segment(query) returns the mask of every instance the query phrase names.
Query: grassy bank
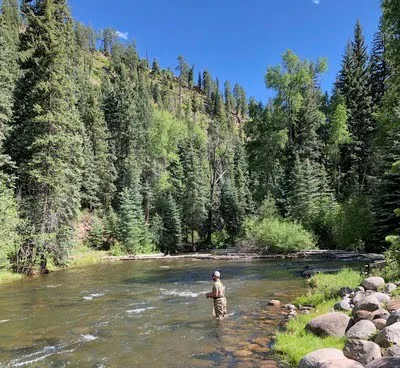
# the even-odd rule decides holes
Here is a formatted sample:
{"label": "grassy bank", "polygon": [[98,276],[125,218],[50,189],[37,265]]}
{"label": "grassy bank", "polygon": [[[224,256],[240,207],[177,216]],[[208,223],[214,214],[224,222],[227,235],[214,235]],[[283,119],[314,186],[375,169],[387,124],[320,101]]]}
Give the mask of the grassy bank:
{"label": "grassy bank", "polygon": [[347,287],[354,288],[361,284],[362,278],[358,272],[347,269],[344,269],[335,275],[318,274],[309,279],[310,289],[307,294],[296,299],[294,303],[297,305],[308,306],[312,306],[316,309],[313,313],[306,315],[301,315],[287,322],[284,331],[277,333],[275,347],[275,351],[283,355],[283,359],[293,366],[297,366],[302,358],[307,354],[318,349],[327,348],[332,348],[343,349],[346,339],[333,337],[321,338],[305,331],[306,324],[314,318],[318,316],[332,311],[335,303],[340,299],[339,292],[342,287]]}

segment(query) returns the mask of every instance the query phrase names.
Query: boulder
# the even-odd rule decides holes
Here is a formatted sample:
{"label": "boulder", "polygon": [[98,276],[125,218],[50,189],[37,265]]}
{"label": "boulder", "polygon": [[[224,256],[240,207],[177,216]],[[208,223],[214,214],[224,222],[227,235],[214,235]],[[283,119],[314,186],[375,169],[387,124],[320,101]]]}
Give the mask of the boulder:
{"label": "boulder", "polygon": [[353,290],[351,288],[347,287],[344,287],[339,290],[339,294],[342,298],[349,295],[353,293]]}
{"label": "boulder", "polygon": [[400,347],[399,345],[395,345],[385,350],[383,355],[386,356],[400,357]]}
{"label": "boulder", "polygon": [[356,306],[357,304],[368,296],[372,295],[375,292],[371,290],[366,290],[368,291],[360,291],[356,292],[353,298],[353,301]]}
{"label": "boulder", "polygon": [[363,365],[353,360],[346,358],[341,350],[335,349],[331,349],[328,348],[317,350],[305,356],[300,362],[298,368],[363,368]]}
{"label": "boulder", "polygon": [[371,277],[364,279],[361,285],[362,286],[367,290],[372,290],[377,291],[380,287],[384,286],[385,282],[383,278],[381,277]]}
{"label": "boulder", "polygon": [[400,322],[400,309],[391,313],[387,320],[387,321],[386,325],[388,326],[392,325],[397,322]]}
{"label": "boulder", "polygon": [[381,303],[386,303],[390,302],[391,299],[389,295],[381,292],[377,292],[373,294],[372,295]]}
{"label": "boulder", "polygon": [[395,290],[397,289],[397,285],[393,283],[390,283],[386,284],[384,288],[385,292],[390,293],[391,293]]}
{"label": "boulder", "polygon": [[390,312],[389,312],[385,309],[381,308],[381,309],[374,312],[374,319],[383,319],[388,320],[389,316],[390,316]]}
{"label": "boulder", "polygon": [[397,322],[392,325],[385,327],[378,335],[375,340],[375,343],[382,347],[387,348],[394,344],[400,344],[400,322]]}
{"label": "boulder", "polygon": [[369,340],[376,332],[377,331],[375,326],[374,323],[368,320],[361,320],[355,324],[346,332],[346,336],[350,339],[352,339]]}
{"label": "boulder", "polygon": [[377,329],[380,330],[381,330],[386,327],[386,320],[381,318],[377,319],[375,319],[372,321]]}
{"label": "boulder", "polygon": [[396,357],[384,357],[386,358],[381,358],[374,361],[365,366],[365,368],[399,368],[400,366],[400,358]]}
{"label": "boulder", "polygon": [[355,323],[361,320],[368,320],[372,321],[374,318],[374,313],[372,312],[367,311],[363,310],[358,310],[354,311],[354,309],[352,315],[353,313],[354,321]]}
{"label": "boulder", "polygon": [[268,303],[269,306],[272,306],[279,307],[281,303],[280,302],[279,300],[270,300]]}
{"label": "boulder", "polygon": [[387,309],[390,311],[388,312],[392,312],[396,310],[400,309],[400,299],[396,299],[392,300],[387,305]]}
{"label": "boulder", "polygon": [[341,300],[341,301],[335,304],[334,309],[340,311],[347,311],[351,310],[351,306],[349,302],[346,300]]}
{"label": "boulder", "polygon": [[356,311],[360,310],[364,310],[368,311],[373,312],[380,309],[381,305],[378,299],[372,295],[369,295],[362,299],[362,300],[355,302],[355,306],[353,310],[353,315]]}
{"label": "boulder", "polygon": [[347,315],[338,312],[334,312],[323,315],[317,317],[310,321],[306,326],[306,330],[318,336],[330,336],[343,337],[349,324],[350,319]]}
{"label": "boulder", "polygon": [[355,360],[365,365],[377,359],[382,357],[381,350],[379,346],[373,342],[369,341],[349,339],[346,343],[343,352],[347,358]]}
{"label": "boulder", "polygon": [[364,287],[360,286],[358,287],[353,291],[358,292],[364,292],[365,291]]}

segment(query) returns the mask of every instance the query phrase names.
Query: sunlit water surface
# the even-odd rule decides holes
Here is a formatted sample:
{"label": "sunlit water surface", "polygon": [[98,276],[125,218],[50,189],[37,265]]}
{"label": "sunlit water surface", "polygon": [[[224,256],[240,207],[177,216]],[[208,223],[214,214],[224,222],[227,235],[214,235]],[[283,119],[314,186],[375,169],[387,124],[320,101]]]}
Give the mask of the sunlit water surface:
{"label": "sunlit water surface", "polygon": [[[285,304],[304,291],[305,281],[300,275],[305,261],[242,261],[238,262],[218,261],[130,261],[118,263],[104,264],[57,272],[38,278],[14,283],[0,287],[0,367],[164,367],[273,367],[275,358],[270,349],[275,329],[284,319],[283,310],[266,306],[270,299],[278,299]],[[212,300],[205,299],[205,293],[211,290],[211,271],[221,268],[227,296],[229,317],[221,323],[212,318]]]}

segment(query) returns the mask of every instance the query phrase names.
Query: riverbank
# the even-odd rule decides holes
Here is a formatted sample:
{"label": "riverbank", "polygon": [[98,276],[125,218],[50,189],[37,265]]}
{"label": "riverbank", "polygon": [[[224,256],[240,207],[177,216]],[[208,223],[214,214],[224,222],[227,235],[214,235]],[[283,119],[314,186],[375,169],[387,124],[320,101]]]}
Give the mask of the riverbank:
{"label": "riverbank", "polygon": [[[386,354],[386,349],[382,348],[382,353],[377,341],[373,342],[377,334],[384,329],[390,314],[386,309],[390,310],[389,302],[400,305],[398,298],[399,292],[394,284],[386,284],[381,277],[373,277],[365,280],[358,272],[345,269],[334,275],[318,274],[309,279],[310,289],[308,294],[297,298],[294,303],[292,312],[288,315],[289,319],[283,330],[277,332],[274,350],[281,355],[283,360],[291,366],[296,367],[300,366],[307,367],[305,356],[315,359],[324,359],[323,354],[329,350],[329,354],[345,355],[342,359],[354,359],[363,364]],[[352,329],[359,331],[358,323],[362,325],[369,324],[372,332],[369,337],[353,336]],[[342,333],[331,332],[340,324],[341,317],[344,321]],[[380,287],[369,286],[369,280],[382,282]],[[373,358],[369,356],[373,347],[378,353]],[[363,353],[361,346],[368,346],[367,351]],[[332,326],[328,326],[330,318],[335,321]],[[320,323],[317,329],[313,328]],[[375,290],[386,291],[384,293]],[[372,307],[373,302],[377,305]],[[306,306],[313,308],[302,308]]]}
{"label": "riverbank", "polygon": [[[68,261],[67,266],[63,267],[57,267],[51,264],[48,265],[48,270],[52,272],[69,268],[80,267],[88,265],[109,262],[133,261],[148,260],[163,260],[167,261],[180,259],[185,260],[247,260],[302,259],[326,259],[347,262],[364,262],[367,264],[374,262],[383,260],[384,256],[380,254],[370,253],[361,253],[348,251],[332,250],[318,250],[304,251],[286,254],[268,254],[262,255],[254,253],[246,253],[233,248],[225,249],[216,249],[205,252],[198,252],[168,255],[160,253],[113,256],[107,251],[94,250],[83,246],[75,248]],[[6,271],[0,271],[0,284],[8,283],[16,280],[20,280],[27,276]],[[305,270],[302,274],[307,277],[319,272],[329,272],[337,270],[328,270],[317,268]]]}

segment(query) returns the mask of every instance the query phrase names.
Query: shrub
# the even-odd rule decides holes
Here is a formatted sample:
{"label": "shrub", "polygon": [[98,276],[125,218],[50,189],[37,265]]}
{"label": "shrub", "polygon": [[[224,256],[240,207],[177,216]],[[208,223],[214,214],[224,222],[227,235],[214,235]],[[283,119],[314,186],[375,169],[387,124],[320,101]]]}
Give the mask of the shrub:
{"label": "shrub", "polygon": [[240,242],[243,247],[262,253],[286,253],[305,250],[315,249],[315,241],[312,234],[306,230],[299,224],[281,219],[276,217],[277,218],[266,218],[258,221],[253,219],[247,219],[245,223],[245,229],[246,235],[244,239]]}
{"label": "shrub", "polygon": [[392,243],[385,255],[386,262],[387,264],[383,271],[385,279],[393,281],[397,281],[400,277],[400,236],[389,236],[385,238],[387,242]]}

